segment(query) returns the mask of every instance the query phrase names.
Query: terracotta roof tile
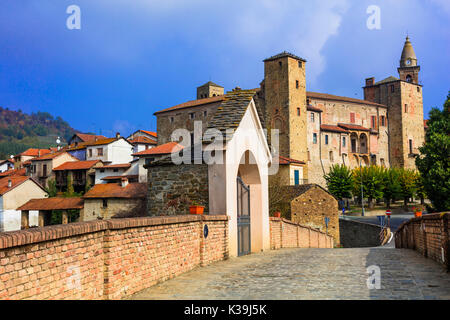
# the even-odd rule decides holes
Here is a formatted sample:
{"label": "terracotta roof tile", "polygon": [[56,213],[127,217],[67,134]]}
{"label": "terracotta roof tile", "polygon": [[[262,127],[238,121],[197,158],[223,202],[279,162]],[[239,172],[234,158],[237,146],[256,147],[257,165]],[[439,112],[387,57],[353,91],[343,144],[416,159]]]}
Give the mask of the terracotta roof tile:
{"label": "terracotta roof tile", "polygon": [[363,100],[352,98],[322,93],[312,92],[307,91],[307,98],[319,99],[335,101],[340,101],[353,103],[378,106],[385,107],[387,107],[385,105],[372,102],[367,100]]}
{"label": "terracotta roof tile", "polygon": [[[0,195],[2,195],[11,190],[15,188],[27,180],[31,178],[30,177],[21,175],[11,175],[5,178],[1,179],[0,180]],[[11,187],[8,187],[8,182],[11,181],[12,185]]]}
{"label": "terracotta roof tile", "polygon": [[220,96],[212,97],[190,101],[168,108],[155,112],[154,115],[155,115],[166,112],[175,110],[204,105],[218,102],[223,101],[225,98],[224,94]]}
{"label": "terracotta roof tile", "polygon": [[96,135],[90,134],[78,133],[74,135],[77,136],[83,141],[85,142],[94,141],[95,141],[96,137],[98,139],[106,139],[106,137],[102,135]]}
{"label": "terracotta roof tile", "polygon": [[99,167],[99,169],[105,169],[122,168],[130,168],[131,166],[131,164],[129,163],[124,163],[120,164],[113,164],[102,166],[104,167]]}
{"label": "terracotta roof tile", "polygon": [[42,156],[51,152],[51,150],[49,149],[42,149],[30,148],[25,151],[21,153],[20,154],[20,155],[25,156],[34,156],[32,157]]}
{"label": "terracotta roof tile", "polygon": [[279,164],[286,165],[284,164],[289,164],[293,163],[298,164],[305,164],[305,162],[298,160],[293,159],[281,156],[279,156]]}
{"label": "terracotta roof tile", "polygon": [[138,130],[140,131],[155,137],[155,138],[157,137],[157,133],[155,132],[144,130]]}
{"label": "terracotta roof tile", "polygon": [[133,154],[133,156],[157,155],[164,154],[169,154],[177,152],[183,149],[184,147],[176,142],[169,142],[143,151]]}
{"label": "terracotta roof tile", "polygon": [[20,168],[22,169],[13,169],[0,173],[0,178],[14,175],[23,176],[27,175],[26,174],[26,169],[24,168]]}
{"label": "terracotta roof tile", "polygon": [[320,128],[322,131],[326,131],[342,133],[347,133],[349,132],[345,129],[338,126],[332,125],[321,124]]}
{"label": "terracotta roof tile", "polygon": [[145,198],[147,193],[147,183],[128,183],[128,185],[124,187],[117,183],[106,183],[104,184],[96,184],[84,195],[83,199],[98,198]]}
{"label": "terracotta roof tile", "polygon": [[107,176],[100,179],[106,181],[117,180],[122,180],[124,178],[133,179],[137,179],[138,177],[138,175],[122,175],[118,176]]}
{"label": "terracotta roof tile", "polygon": [[84,206],[84,202],[82,198],[76,197],[72,198],[68,198],[52,197],[53,198],[32,199],[17,209],[20,210],[57,210],[78,209],[82,209]]}
{"label": "terracotta roof tile", "polygon": [[368,128],[362,127],[364,126],[354,124],[350,124],[338,123],[338,127],[339,126],[343,128],[348,130],[365,131],[370,131],[370,129]]}
{"label": "terracotta roof tile", "polygon": [[[63,150],[55,153],[50,153],[45,155],[41,157],[32,159],[32,161],[50,160],[55,158],[67,152],[64,150]],[[76,160],[78,160],[77,158],[69,154],[70,156]]]}
{"label": "terracotta roof tile", "polygon": [[53,171],[73,170],[87,170],[91,168],[96,164],[102,161],[98,160],[91,160],[87,161],[72,161],[66,162],[59,166],[53,169]]}
{"label": "terracotta roof tile", "polygon": [[146,144],[157,145],[157,143],[156,141],[144,136],[139,136],[131,140],[127,140],[131,143],[134,144]]}

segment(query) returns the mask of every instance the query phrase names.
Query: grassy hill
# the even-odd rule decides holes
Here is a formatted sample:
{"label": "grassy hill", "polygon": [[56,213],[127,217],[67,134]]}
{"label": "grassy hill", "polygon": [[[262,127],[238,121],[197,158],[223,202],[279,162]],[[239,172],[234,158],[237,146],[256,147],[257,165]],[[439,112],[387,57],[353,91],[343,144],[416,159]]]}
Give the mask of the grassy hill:
{"label": "grassy hill", "polygon": [[9,155],[19,153],[31,147],[38,148],[56,147],[56,138],[59,136],[63,144],[68,141],[73,134],[78,131],[74,129],[65,121],[60,117],[53,118],[52,115],[46,112],[39,112],[30,114],[26,114],[21,111],[14,111],[0,107],[0,159],[4,159],[9,158]]}

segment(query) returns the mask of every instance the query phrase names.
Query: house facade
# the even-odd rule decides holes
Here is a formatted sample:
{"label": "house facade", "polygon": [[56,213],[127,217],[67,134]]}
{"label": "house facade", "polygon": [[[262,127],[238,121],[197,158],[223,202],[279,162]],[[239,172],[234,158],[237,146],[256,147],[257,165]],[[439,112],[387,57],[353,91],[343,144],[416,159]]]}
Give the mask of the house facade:
{"label": "house facade", "polygon": [[86,191],[86,189],[95,184],[95,178],[96,168],[103,167],[103,162],[99,160],[93,160],[89,161],[72,161],[66,162],[61,165],[52,169],[55,175],[56,185],[57,189],[62,192],[67,191],[68,183],[70,178],[74,191],[78,193]]}
{"label": "house facade", "polygon": [[[40,184],[33,179],[27,176],[13,175],[0,179],[0,232],[21,230],[21,213],[18,209],[20,206],[32,199],[46,198],[47,194]],[[30,214],[29,226],[38,226],[38,211],[31,211]]]}

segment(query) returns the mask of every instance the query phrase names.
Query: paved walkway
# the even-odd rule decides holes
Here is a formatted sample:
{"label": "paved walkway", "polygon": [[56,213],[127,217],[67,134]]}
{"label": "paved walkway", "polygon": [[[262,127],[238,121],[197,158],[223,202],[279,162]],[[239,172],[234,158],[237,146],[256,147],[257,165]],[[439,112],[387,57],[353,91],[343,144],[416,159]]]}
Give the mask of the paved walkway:
{"label": "paved walkway", "polygon": [[[206,267],[196,269],[133,295],[129,299],[186,299],[193,300],[228,299],[365,299],[450,299],[450,274],[445,273],[442,266],[432,260],[424,258],[413,250],[379,247],[377,248],[337,249],[285,249],[261,253],[214,263]],[[369,275],[366,268],[372,265],[379,265],[381,272],[381,289],[368,289],[367,282]]]}

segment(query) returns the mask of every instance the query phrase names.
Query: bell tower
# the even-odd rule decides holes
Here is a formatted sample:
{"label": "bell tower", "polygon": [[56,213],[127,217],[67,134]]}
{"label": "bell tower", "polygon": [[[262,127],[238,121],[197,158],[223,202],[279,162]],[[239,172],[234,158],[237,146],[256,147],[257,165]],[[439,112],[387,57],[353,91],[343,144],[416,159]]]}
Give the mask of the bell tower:
{"label": "bell tower", "polygon": [[418,65],[417,58],[414,51],[413,47],[409,39],[408,35],[404,44],[400,61],[400,66],[398,69],[400,80],[402,80],[410,83],[419,84],[419,76],[420,66]]}

